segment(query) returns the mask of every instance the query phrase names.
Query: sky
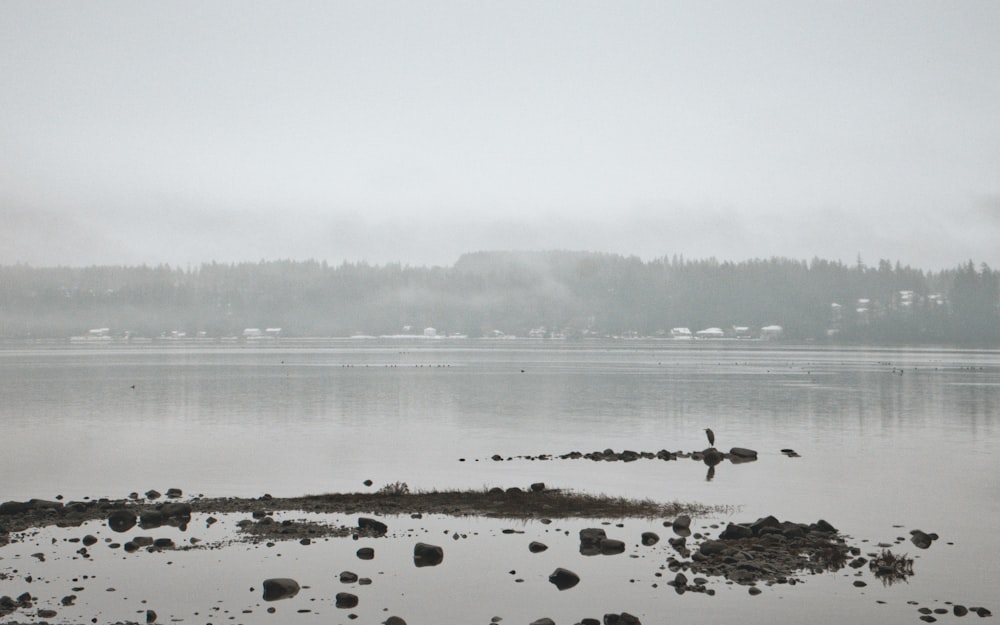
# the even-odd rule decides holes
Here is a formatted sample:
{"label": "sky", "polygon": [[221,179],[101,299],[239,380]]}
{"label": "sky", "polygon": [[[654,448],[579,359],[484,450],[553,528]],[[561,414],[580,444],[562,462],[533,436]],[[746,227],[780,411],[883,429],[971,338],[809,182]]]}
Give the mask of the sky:
{"label": "sky", "polygon": [[0,1],[0,264],[63,265],[197,264],[285,259],[450,266],[464,252],[487,250],[590,250],[652,259],[675,255],[736,261],[774,256],[876,263],[882,259],[936,271],[970,260],[1000,265],[1000,1],[845,1],[425,1]]}

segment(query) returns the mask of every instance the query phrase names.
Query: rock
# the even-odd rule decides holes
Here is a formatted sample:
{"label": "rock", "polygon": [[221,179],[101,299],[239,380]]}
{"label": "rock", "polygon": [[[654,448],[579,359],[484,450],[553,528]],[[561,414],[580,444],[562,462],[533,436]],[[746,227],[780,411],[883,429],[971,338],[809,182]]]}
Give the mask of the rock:
{"label": "rock", "polygon": [[612,555],[622,553],[625,551],[626,546],[624,542],[620,540],[607,538],[600,541],[600,552],[605,555]]}
{"label": "rock", "polygon": [[530,625],[555,625],[555,622],[551,618],[545,617],[543,618],[537,619],[531,622]]}
{"label": "rock", "polygon": [[579,531],[579,537],[581,544],[595,544],[599,545],[601,541],[606,538],[606,534],[604,530],[600,528],[584,528]]}
{"label": "rock", "polygon": [[388,529],[386,524],[378,520],[366,517],[360,517],[358,520],[358,528],[361,530],[367,530],[377,535],[383,535],[387,533]]}
{"label": "rock", "polygon": [[414,564],[418,567],[435,566],[440,564],[443,560],[443,549],[439,546],[419,542],[414,547]]}
{"label": "rock", "polygon": [[769,515],[769,516],[760,518],[751,524],[750,526],[755,536],[759,536],[764,528],[780,528],[780,522],[776,517]]}
{"label": "rock", "polygon": [[716,540],[705,540],[699,547],[699,553],[709,557],[724,553],[731,548],[724,543]]}
{"label": "rock", "polygon": [[30,504],[26,502],[8,501],[0,503],[0,516],[22,514],[30,510],[31,508]]}
{"label": "rock", "polygon": [[758,455],[757,451],[745,448],[735,447],[731,448],[729,454],[735,458],[746,459],[756,459]]}
{"label": "rock", "polygon": [[542,482],[531,483],[530,487],[531,491],[536,492],[541,492],[545,490],[545,484]]}
{"label": "rock", "polygon": [[187,503],[172,502],[160,505],[158,510],[165,518],[177,518],[190,520],[193,509],[191,505]]}
{"label": "rock", "polygon": [[342,583],[354,583],[358,581],[358,575],[352,572],[348,571],[342,571],[339,576],[339,581]]}
{"label": "rock", "polygon": [[337,608],[345,609],[349,608],[353,608],[357,606],[359,602],[359,598],[351,593],[341,592],[336,594],[335,599]]}
{"label": "rock", "polygon": [[641,543],[645,546],[652,546],[658,543],[660,539],[658,535],[653,532],[648,531],[641,534]]}
{"label": "rock", "polygon": [[953,614],[958,617],[962,617],[968,614],[968,609],[963,605],[957,604],[953,606]]}
{"label": "rock", "polygon": [[149,624],[155,623],[157,618],[157,614],[154,610],[148,609],[146,611],[146,623]]}
{"label": "rock", "polygon": [[390,616],[387,620],[383,622],[383,625],[407,625],[405,620],[400,617],[396,616]]}
{"label": "rock", "polygon": [[154,500],[160,498],[162,494],[154,489],[150,489],[145,493],[145,497],[150,500]]}
{"label": "rock", "polygon": [[762,593],[762,591],[759,587],[755,586],[750,586],[748,590],[749,594],[754,596],[758,595]]}
{"label": "rock", "polygon": [[369,547],[362,547],[357,550],[356,554],[359,559],[366,560],[370,560],[374,558],[375,554],[374,549]]}
{"label": "rock", "polygon": [[689,515],[683,514],[680,515],[673,521],[672,526],[674,532],[680,535],[690,535],[690,529],[691,519]]}
{"label": "rock", "polygon": [[285,599],[293,597],[299,592],[300,588],[299,584],[294,579],[288,578],[270,578],[263,581],[263,600],[268,601],[273,601]]}
{"label": "rock", "polygon": [[373,481],[371,479],[367,479],[362,483],[366,486],[369,487],[373,485]]}
{"label": "rock", "polygon": [[642,625],[636,616],[624,612],[620,614],[605,614],[603,619],[604,625]]}
{"label": "rock", "polygon": [[179,488],[168,488],[166,495],[167,498],[171,498],[173,499],[182,497],[182,490]]}
{"label": "rock", "polygon": [[989,617],[993,615],[990,610],[984,607],[978,607],[974,609],[979,617]]}
{"label": "rock", "polygon": [[531,553],[539,553],[544,551],[548,549],[548,546],[540,542],[536,541],[529,542],[528,548]]}
{"label": "rock", "polygon": [[39,609],[37,612],[37,616],[44,619],[54,618],[58,614],[56,610],[48,609]]}
{"label": "rock", "polygon": [[158,510],[145,510],[141,512],[139,519],[140,526],[144,529],[151,529],[159,527],[166,521],[166,516]]}
{"label": "rock", "polygon": [[937,534],[929,534],[919,530],[911,530],[911,542],[919,548],[924,549],[929,548],[932,542],[938,538]]}
{"label": "rock", "polygon": [[711,467],[720,464],[724,459],[724,454],[713,447],[704,450],[701,454],[702,461],[707,465]]}
{"label": "rock", "polygon": [[153,545],[154,547],[162,549],[174,548],[175,545],[173,540],[169,538],[158,538],[154,540]]}
{"label": "rock", "polygon": [[107,516],[107,522],[108,526],[111,530],[119,533],[126,532],[136,525],[137,517],[132,511],[126,510],[114,510]]}
{"label": "rock", "polygon": [[571,571],[560,567],[556,569],[549,577],[549,581],[557,587],[561,591],[574,587],[579,583],[580,579],[578,575]]}
{"label": "rock", "polygon": [[819,531],[825,533],[836,533],[837,529],[833,525],[822,519],[820,519],[814,524],[810,526],[811,530]]}
{"label": "rock", "polygon": [[749,526],[741,524],[729,523],[726,529],[720,534],[719,538],[725,540],[732,540],[750,538],[754,535],[753,529]]}
{"label": "rock", "polygon": [[89,534],[84,536],[81,542],[85,546],[91,546],[99,541],[96,536]]}

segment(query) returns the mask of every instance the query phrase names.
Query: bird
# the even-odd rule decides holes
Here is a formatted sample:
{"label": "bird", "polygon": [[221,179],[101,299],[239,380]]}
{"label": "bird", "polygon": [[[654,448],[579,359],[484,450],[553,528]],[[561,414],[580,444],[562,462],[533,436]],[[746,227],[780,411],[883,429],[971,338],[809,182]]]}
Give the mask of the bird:
{"label": "bird", "polygon": [[705,428],[705,430],[710,446],[714,446],[715,438],[714,432],[709,428]]}

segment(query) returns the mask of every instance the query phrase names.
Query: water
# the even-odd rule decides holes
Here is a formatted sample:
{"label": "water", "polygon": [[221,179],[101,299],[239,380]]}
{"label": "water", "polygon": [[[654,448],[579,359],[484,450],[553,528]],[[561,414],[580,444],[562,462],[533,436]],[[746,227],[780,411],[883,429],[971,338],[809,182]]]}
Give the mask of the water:
{"label": "water", "polygon": [[[554,543],[543,555],[515,549],[494,520],[424,519],[410,530],[439,533],[447,550],[446,565],[430,571],[405,566],[411,542],[382,541],[374,577],[379,609],[362,603],[359,622],[381,622],[391,609],[413,622],[487,622],[494,613],[513,623],[548,616],[561,623],[623,609],[654,623],[682,617],[686,622],[788,622],[807,612],[815,624],[867,621],[919,622],[911,600],[935,608],[945,601],[990,605],[1000,578],[1000,539],[992,527],[1000,511],[1000,473],[996,468],[1000,429],[1000,352],[987,350],[807,348],[748,343],[348,340],[244,346],[54,346],[0,349],[0,422],[4,427],[2,499],[100,496],[123,497],[129,492],[180,487],[188,494],[258,496],[370,490],[361,483],[407,482],[412,489],[526,486],[534,481],[581,491],[735,506],[732,513],[697,521],[702,524],[749,520],[768,514],[795,521],[828,519],[866,551],[917,528],[942,536],[925,552],[906,542],[898,550],[917,555],[916,574],[905,586],[853,588],[850,569],[749,597],[743,588],[720,585],[716,597],[673,595],[654,574],[671,551],[664,545],[594,562],[574,554],[575,542],[538,523],[525,523],[521,542],[537,539]],[[123,570],[153,566],[172,588],[189,589],[195,570],[230,580],[211,595],[254,611],[230,614],[236,622],[273,622],[247,590],[279,562],[293,561],[298,575],[336,577],[330,559],[359,568],[352,541],[332,541],[325,551],[286,544],[284,561],[254,548],[177,554],[168,570],[153,563],[163,555],[86,563],[115,586],[132,584],[131,597],[176,604],[170,592]],[[531,461],[518,456],[601,450],[694,450],[706,447],[703,427],[714,428],[719,449],[741,446],[759,450],[757,463],[720,465],[709,482],[704,465],[690,460],[599,463],[583,460]],[[302,615],[279,605],[296,623],[346,621],[346,613],[329,605],[338,585],[328,579],[292,600],[315,610]],[[91,596],[82,605],[111,619],[138,618],[130,601]],[[544,580],[555,566],[571,567],[585,578],[581,587],[560,593]],[[618,531],[633,539],[646,529],[670,534],[656,522],[628,519]],[[11,545],[0,552],[0,572],[27,564]],[[73,560],[45,563],[50,578],[65,578]],[[209,601],[201,597],[201,612],[178,610],[183,622],[203,622]],[[20,584],[0,580],[0,594],[21,594]],[[573,535],[589,521],[557,521]],[[467,533],[468,538],[453,542],[444,531]],[[802,457],[787,458],[780,449],[794,448]],[[497,565],[471,574],[484,559]],[[394,519],[394,529],[417,521]],[[525,577],[514,584],[509,569]]]}

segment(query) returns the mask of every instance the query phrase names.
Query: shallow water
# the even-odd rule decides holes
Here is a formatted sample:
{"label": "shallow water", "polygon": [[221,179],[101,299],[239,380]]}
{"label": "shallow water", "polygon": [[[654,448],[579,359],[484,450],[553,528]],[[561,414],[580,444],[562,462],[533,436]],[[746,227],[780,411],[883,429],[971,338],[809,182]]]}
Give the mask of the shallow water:
{"label": "shallow water", "polygon": [[[981,350],[795,348],[756,343],[474,341],[272,343],[266,346],[52,347],[0,349],[0,418],[6,439],[0,499],[110,496],[178,486],[188,494],[257,496],[360,490],[402,480],[417,489],[545,484],[591,492],[738,506],[732,513],[697,523],[749,520],[768,514],[795,521],[827,519],[865,550],[919,528],[942,536],[926,551],[904,542],[899,549],[918,557],[910,583],[885,588],[866,573],[867,587],[852,587],[854,569],[810,578],[804,585],[772,587],[753,598],[741,587],[718,583],[716,596],[676,595],[655,576],[670,550],[663,542],[652,550],[636,544],[646,528],[667,535],[658,520],[626,520],[621,536],[631,547],[626,554],[594,560],[576,554],[575,531],[591,522],[525,523],[525,534],[500,535],[501,521],[478,519],[424,519],[412,530],[440,533],[448,556],[441,568],[413,569],[410,536],[379,542],[380,557],[361,564],[349,539],[316,545],[130,556],[95,549],[91,563],[119,592],[88,595],[84,606],[110,620],[136,618],[142,599],[168,607],[186,622],[207,622],[217,599],[230,612],[214,621],[277,622],[247,589],[266,577],[292,575],[313,589],[276,606],[291,622],[348,622],[346,613],[331,606],[339,570],[376,566],[372,586],[360,590],[359,622],[379,622],[394,611],[411,622],[487,622],[494,614],[516,623],[550,615],[558,624],[625,610],[653,623],[681,618],[686,622],[790,622],[808,613],[810,623],[919,622],[914,601],[933,607],[944,601],[990,606],[1000,577],[1000,541],[992,526],[1000,510],[1000,473],[996,468],[1000,426],[1000,352]],[[704,465],[691,460],[600,463],[584,460],[528,460],[518,456],[600,450],[699,450],[706,446],[703,428],[713,427],[720,450],[739,445],[760,451],[757,463],[720,465],[709,482]],[[26,566],[65,586],[70,561],[15,558],[14,546],[0,550],[0,573]],[[576,570],[585,581],[560,593],[546,579],[556,565]],[[0,582],[0,595],[31,590],[15,577]],[[526,546],[533,538],[554,544],[544,554],[529,554]],[[574,535],[555,542],[551,530],[558,525]],[[780,449],[793,447],[802,457],[787,458]],[[470,535],[454,542],[445,529]],[[396,519],[401,531],[416,520]]]}

